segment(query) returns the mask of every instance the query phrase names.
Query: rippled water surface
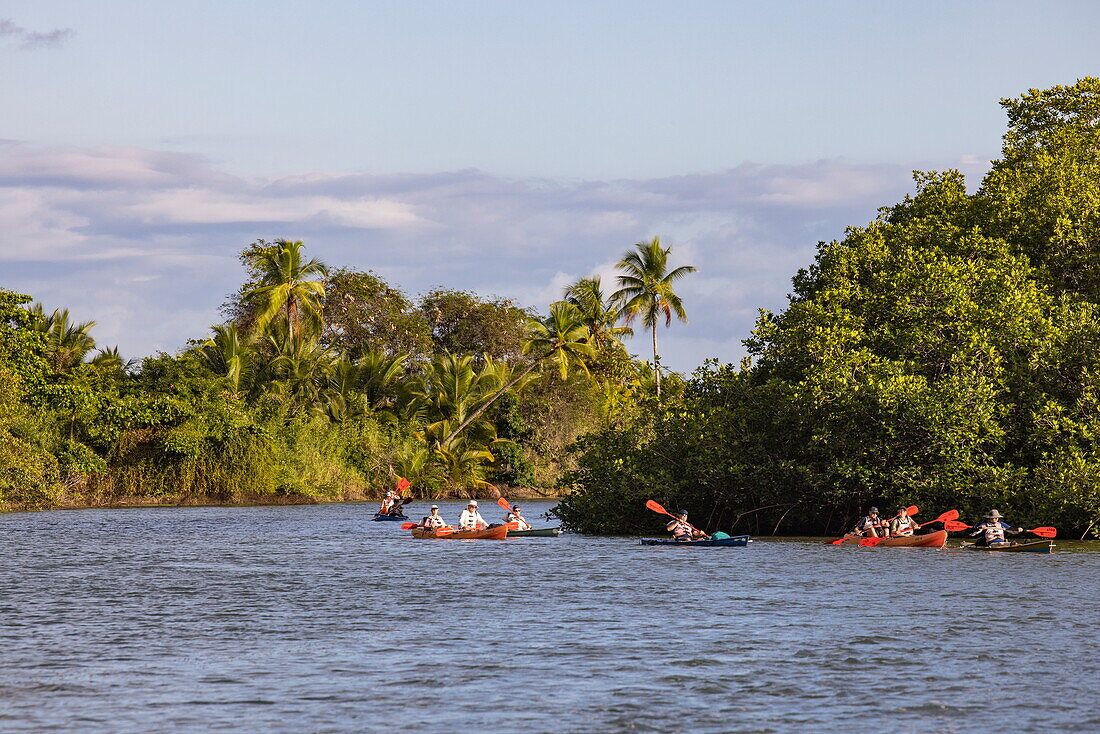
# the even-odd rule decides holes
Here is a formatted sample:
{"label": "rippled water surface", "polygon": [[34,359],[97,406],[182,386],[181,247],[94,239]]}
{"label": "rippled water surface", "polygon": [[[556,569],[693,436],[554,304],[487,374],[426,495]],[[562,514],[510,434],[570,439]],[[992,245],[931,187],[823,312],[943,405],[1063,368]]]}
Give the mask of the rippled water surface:
{"label": "rippled water surface", "polygon": [[[651,548],[625,538],[512,539],[500,542],[414,540],[395,523],[370,523],[371,505],[93,510],[0,516],[0,730],[107,732],[194,731],[348,732],[395,728],[543,732],[808,732],[870,727],[898,732],[1100,731],[1099,545],[1065,543],[1052,556],[924,549],[833,547],[814,542],[760,540],[747,548]],[[447,505],[443,514],[456,518],[458,505]]]}

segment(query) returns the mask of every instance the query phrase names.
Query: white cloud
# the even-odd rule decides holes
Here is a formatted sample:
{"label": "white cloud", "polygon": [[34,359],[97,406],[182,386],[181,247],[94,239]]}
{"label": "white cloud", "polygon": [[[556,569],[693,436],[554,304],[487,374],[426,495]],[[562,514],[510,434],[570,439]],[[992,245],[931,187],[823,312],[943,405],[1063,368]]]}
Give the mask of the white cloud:
{"label": "white cloud", "polygon": [[130,148],[47,148],[0,141],[0,285],[80,310],[79,318],[98,320],[100,340],[119,343],[128,355],[177,348],[218,319],[217,308],[242,278],[235,254],[253,239],[287,237],[306,241],[312,254],[334,265],[373,269],[414,294],[439,285],[508,296],[528,305],[544,307],[576,276],[601,273],[608,293],[616,287],[613,264],[633,243],[658,235],[675,249],[677,264],[689,262],[701,269],[680,286],[692,322],[675,325],[663,342],[665,363],[687,370],[707,356],[736,361],[759,307],[782,308],[791,275],[810,261],[816,241],[841,236],[845,225],[862,223],[911,188],[909,167],[822,161],[800,165],[745,165],[729,170],[649,180],[585,181],[503,178],[477,171],[379,175],[338,172],[309,172],[269,179],[233,177],[195,156]]}

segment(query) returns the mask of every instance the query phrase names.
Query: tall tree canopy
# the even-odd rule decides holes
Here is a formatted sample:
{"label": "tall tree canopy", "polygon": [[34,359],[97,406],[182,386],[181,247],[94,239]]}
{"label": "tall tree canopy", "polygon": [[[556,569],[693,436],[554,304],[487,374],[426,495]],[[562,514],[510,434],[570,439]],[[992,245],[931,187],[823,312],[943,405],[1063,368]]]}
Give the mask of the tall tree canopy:
{"label": "tall tree canopy", "polygon": [[578,469],[569,479],[578,490],[561,505],[562,518],[578,528],[621,531],[653,524],[642,508],[642,493],[658,486],[664,499],[721,522],[761,532],[785,529],[806,532],[840,531],[869,503],[959,509],[972,518],[995,505],[1020,521],[1083,529],[1100,517],[1100,211],[1100,82],[1092,78],[1002,102],[1010,116],[1003,151],[976,192],[970,195],[959,172],[916,173],[917,191],[864,227],[850,227],[842,240],[820,244],[814,263],[794,277],[790,305],[780,314],[763,313],[746,345],[754,361],[740,370],[708,364],[693,377],[682,401],[581,441]]}

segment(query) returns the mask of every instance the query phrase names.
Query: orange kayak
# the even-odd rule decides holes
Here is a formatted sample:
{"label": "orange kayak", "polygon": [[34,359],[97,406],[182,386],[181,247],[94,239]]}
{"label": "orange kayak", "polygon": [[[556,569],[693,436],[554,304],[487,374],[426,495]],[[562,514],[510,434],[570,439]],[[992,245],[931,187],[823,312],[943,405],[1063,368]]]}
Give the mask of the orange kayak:
{"label": "orange kayak", "polygon": [[[948,534],[944,529],[924,535],[907,536],[887,538],[876,545],[880,546],[921,547],[943,548],[946,542]],[[850,537],[845,539],[843,544],[858,545],[862,537]]]}
{"label": "orange kayak", "polygon": [[505,539],[508,533],[507,526],[502,525],[497,527],[479,530],[427,529],[418,527],[411,530],[412,536],[416,538],[461,539]]}

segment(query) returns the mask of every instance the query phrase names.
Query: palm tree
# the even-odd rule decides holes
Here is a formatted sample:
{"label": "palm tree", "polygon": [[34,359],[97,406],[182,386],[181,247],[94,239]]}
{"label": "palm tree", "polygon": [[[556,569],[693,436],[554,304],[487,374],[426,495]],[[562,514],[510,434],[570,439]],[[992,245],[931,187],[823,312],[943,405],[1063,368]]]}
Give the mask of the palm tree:
{"label": "palm tree", "polygon": [[315,412],[323,411],[331,393],[332,377],[338,366],[338,357],[335,351],[325,347],[315,338],[300,340],[292,338],[286,323],[281,322],[266,338],[266,351],[273,355],[263,367],[262,382],[266,393],[288,399],[291,406],[305,408]]}
{"label": "palm tree", "polygon": [[199,353],[211,370],[226,380],[234,393],[238,393],[252,371],[256,355],[254,348],[240,333],[235,324],[212,326],[214,336],[203,343]]}
{"label": "palm tree", "polygon": [[452,430],[440,444],[446,446],[465,428],[476,419],[502,395],[526,378],[539,365],[548,361],[556,362],[561,379],[566,379],[571,368],[577,367],[588,374],[587,361],[595,357],[595,351],[590,342],[590,334],[577,307],[565,301],[558,301],[551,305],[549,317],[543,320],[532,319],[529,324],[529,334],[522,347],[523,354],[538,354],[524,369],[517,372],[498,390]]}
{"label": "palm tree", "polygon": [[66,372],[82,362],[95,347],[95,340],[90,335],[90,330],[97,325],[95,321],[76,323],[70,322],[70,315],[68,309],[56,309],[47,317],[40,303],[35,303],[30,311],[34,316],[32,328],[44,335],[46,357],[52,368],[59,373]]}
{"label": "palm tree", "polygon": [[576,306],[581,314],[582,319],[589,329],[592,343],[598,350],[621,344],[620,336],[633,336],[633,329],[627,326],[615,326],[620,316],[621,302],[615,299],[606,299],[602,288],[601,277],[597,276],[582,278],[565,288],[566,301]]}
{"label": "palm tree", "polygon": [[99,349],[97,355],[91,359],[91,364],[107,368],[111,370],[122,371],[129,369],[132,365],[132,361],[124,359],[117,346],[104,349]]}
{"label": "palm tree", "polygon": [[297,340],[301,338],[301,322],[304,318],[316,329],[320,328],[323,307],[322,300],[325,290],[322,279],[327,275],[327,268],[324,263],[315,259],[303,261],[302,249],[305,245],[300,241],[277,240],[270,249],[260,250],[250,255],[250,263],[259,275],[257,286],[245,294],[245,302],[255,302],[259,308],[254,327],[260,332],[264,332],[276,317],[282,315],[287,323],[291,337]]}
{"label": "palm tree", "polygon": [[333,369],[329,384],[330,402],[329,415],[336,423],[353,416],[374,411],[380,418],[396,420],[398,416],[396,411],[392,409],[400,393],[404,380],[405,363],[410,355],[404,354],[391,357],[380,351],[369,351],[357,360],[353,361],[344,356],[339,357]]}
{"label": "palm tree", "polygon": [[449,446],[454,436],[453,429],[456,424],[473,425],[474,437],[467,439],[486,444],[496,439],[496,427],[490,420],[476,420],[480,414],[472,415],[479,406],[511,377],[511,371],[504,365],[495,361],[489,355],[483,355],[484,363],[478,370],[471,355],[456,356],[448,353],[435,358],[423,379],[421,389],[418,393],[422,413],[428,423],[425,430],[425,436],[440,446]]}
{"label": "palm tree", "polygon": [[623,274],[618,277],[620,288],[612,295],[612,299],[623,301],[622,313],[628,324],[641,314],[643,325],[651,329],[654,368],[656,377],[656,394],[659,399],[661,371],[657,342],[657,328],[659,320],[663,315],[666,328],[670,326],[674,314],[680,321],[687,322],[687,316],[680,299],[673,289],[672,283],[697,269],[687,265],[668,271],[668,256],[672,247],[662,248],[658,237],[654,237],[652,241],[637,243],[634,250],[627,252],[617,266]]}

